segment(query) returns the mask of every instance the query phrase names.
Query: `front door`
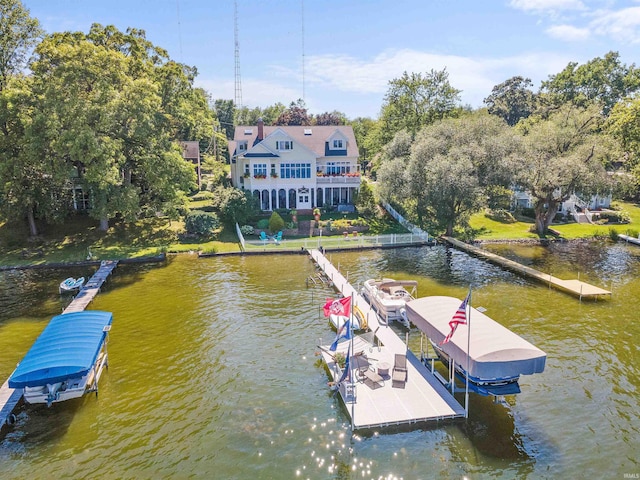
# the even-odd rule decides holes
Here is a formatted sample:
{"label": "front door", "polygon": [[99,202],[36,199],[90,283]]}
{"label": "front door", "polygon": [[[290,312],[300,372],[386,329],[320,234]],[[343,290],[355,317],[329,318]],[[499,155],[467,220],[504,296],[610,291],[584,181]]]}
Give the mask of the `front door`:
{"label": "front door", "polygon": [[297,189],[297,208],[302,210],[307,209],[311,209],[311,203],[310,192],[309,188],[304,187]]}

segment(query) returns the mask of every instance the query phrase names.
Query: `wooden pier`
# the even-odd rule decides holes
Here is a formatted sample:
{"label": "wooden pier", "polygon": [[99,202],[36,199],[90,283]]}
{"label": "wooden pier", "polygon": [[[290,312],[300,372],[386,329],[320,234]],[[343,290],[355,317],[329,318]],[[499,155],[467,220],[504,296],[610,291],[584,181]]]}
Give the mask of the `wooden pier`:
{"label": "wooden pier", "polygon": [[638,238],[637,238],[622,234],[617,235],[621,241],[622,240],[628,243],[632,243],[632,244],[640,246],[640,237]]}
{"label": "wooden pier", "polygon": [[455,247],[515,272],[539,281],[557,289],[571,294],[577,296],[581,299],[596,299],[603,297],[611,296],[611,292],[576,279],[564,280],[523,265],[519,263],[505,258],[474,246],[449,237],[442,237],[443,240]]}
{"label": "wooden pier", "polygon": [[[381,379],[376,376],[355,384],[353,391],[344,384],[339,390],[354,429],[374,428],[387,426],[430,422],[465,417],[465,410],[450,393],[407,347],[401,338],[388,326],[383,324],[378,316],[364,299],[319,250],[313,249],[309,253],[314,262],[321,268],[337,290],[347,297],[352,297],[354,303],[366,316],[369,327],[378,339],[378,344],[367,343],[360,336],[354,340],[354,353],[364,352],[371,362],[375,362],[378,372],[388,369],[388,374],[380,375]],[[403,388],[393,388],[390,376],[394,362],[395,354],[403,354],[407,357],[408,380]],[[324,345],[321,349],[323,360],[328,367],[334,381],[339,374],[332,355]],[[350,342],[342,342],[337,351],[345,353]]]}
{"label": "wooden pier", "polygon": [[[117,266],[118,261],[102,261],[98,270],[89,280],[78,293],[62,314],[74,312],[84,311],[89,304],[99,292],[101,287],[108,277]],[[15,389],[8,387],[8,379],[0,388],[0,430],[12,423],[15,418],[13,412],[22,399],[23,392],[22,389]]]}

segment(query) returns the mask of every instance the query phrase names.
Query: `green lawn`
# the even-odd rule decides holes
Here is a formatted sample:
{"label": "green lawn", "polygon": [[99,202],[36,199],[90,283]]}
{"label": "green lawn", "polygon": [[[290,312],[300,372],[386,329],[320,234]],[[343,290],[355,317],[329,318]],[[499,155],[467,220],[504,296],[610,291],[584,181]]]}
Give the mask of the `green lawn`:
{"label": "green lawn", "polygon": [[[564,239],[571,239],[601,237],[609,236],[612,229],[621,234],[630,233],[635,236],[640,229],[640,207],[636,204],[625,202],[615,202],[616,206],[628,212],[632,223],[626,224],[599,225],[570,223],[564,224],[553,224],[551,228],[559,233]],[[519,221],[515,223],[503,223],[489,219],[483,212],[473,215],[469,223],[474,232],[474,238],[478,240],[493,240],[538,239],[538,235],[529,231],[534,224],[533,220],[527,222]]]}

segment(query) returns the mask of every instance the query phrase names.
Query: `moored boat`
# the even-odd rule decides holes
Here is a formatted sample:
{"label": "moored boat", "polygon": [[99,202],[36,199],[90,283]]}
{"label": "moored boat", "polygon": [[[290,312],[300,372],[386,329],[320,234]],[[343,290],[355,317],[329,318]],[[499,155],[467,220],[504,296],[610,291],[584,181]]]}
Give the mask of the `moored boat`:
{"label": "moored boat", "polygon": [[64,314],[53,317],[9,378],[9,388],[24,388],[24,400],[29,403],[45,403],[49,406],[53,403],[80,397],[89,392],[97,392],[99,380],[103,370],[108,364],[108,357],[106,348],[107,338],[112,322],[112,312],[84,311]]}
{"label": "moored boat", "polygon": [[408,328],[409,326],[409,321],[406,314],[406,303],[413,300],[416,294],[417,285],[417,281],[411,280],[404,280],[398,281],[386,278],[381,280],[370,279],[364,282],[361,292],[368,303],[375,309],[378,314],[387,324],[391,321],[399,321]]}
{"label": "moored boat", "polygon": [[[353,329],[356,330],[363,330],[368,328],[367,321],[365,316],[358,306],[354,306],[353,311],[351,316]],[[335,314],[331,314],[329,317],[331,323],[336,329],[340,329],[349,318],[350,317]]]}
{"label": "moored boat", "polygon": [[77,279],[73,277],[69,277],[60,283],[59,288],[60,293],[77,291],[82,287],[85,281],[85,277],[81,277]]}
{"label": "moored boat", "polygon": [[543,372],[546,361],[546,353],[473,307],[468,305],[467,324],[457,328],[448,342],[443,341],[452,332],[450,323],[460,306],[460,299],[444,296],[431,296],[417,299],[407,303],[407,315],[410,321],[427,336],[436,353],[437,357],[450,367],[465,381],[468,373],[468,377],[471,389],[482,395],[508,395],[520,393],[518,382],[520,376]]}

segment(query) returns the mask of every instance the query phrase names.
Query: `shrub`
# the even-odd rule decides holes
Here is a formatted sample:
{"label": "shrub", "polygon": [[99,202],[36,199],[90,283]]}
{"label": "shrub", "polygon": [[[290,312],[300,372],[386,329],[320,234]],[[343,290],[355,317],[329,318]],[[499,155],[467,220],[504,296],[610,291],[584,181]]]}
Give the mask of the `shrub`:
{"label": "shrub", "polygon": [[530,208],[526,207],[528,208],[522,208],[521,214],[522,216],[535,219],[535,212],[534,208]]}
{"label": "shrub", "polygon": [[494,210],[490,210],[488,213],[484,214],[489,218],[495,221],[503,223],[515,223],[516,220],[511,213],[506,210],[502,209],[496,209]]}
{"label": "shrub", "polygon": [[262,218],[257,223],[256,227],[261,230],[265,230],[269,228],[269,219],[263,218]]}
{"label": "shrub", "polygon": [[617,241],[618,239],[619,234],[617,230],[614,228],[609,228],[609,238],[613,241]]}
{"label": "shrub", "polygon": [[201,191],[191,197],[191,201],[200,201],[212,199],[214,198],[214,194],[212,192],[208,191],[204,190],[206,191]]}
{"label": "shrub", "polygon": [[221,225],[216,214],[210,212],[194,211],[187,215],[185,222],[185,229],[187,233],[199,235],[210,235]]}
{"label": "shrub", "polygon": [[603,221],[603,223],[630,223],[630,215],[625,211],[621,210],[619,211],[606,211],[598,212],[599,220]]}
{"label": "shrub", "polygon": [[269,220],[269,230],[273,233],[284,229],[285,223],[281,216],[275,211],[274,212],[273,211]]}
{"label": "shrub", "polygon": [[249,225],[244,225],[240,227],[240,229],[241,233],[246,236],[247,235],[254,235],[255,231],[253,226]]}

